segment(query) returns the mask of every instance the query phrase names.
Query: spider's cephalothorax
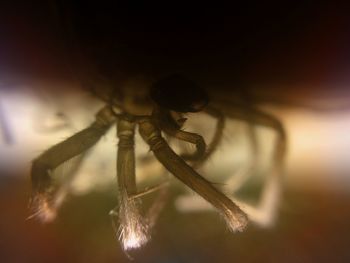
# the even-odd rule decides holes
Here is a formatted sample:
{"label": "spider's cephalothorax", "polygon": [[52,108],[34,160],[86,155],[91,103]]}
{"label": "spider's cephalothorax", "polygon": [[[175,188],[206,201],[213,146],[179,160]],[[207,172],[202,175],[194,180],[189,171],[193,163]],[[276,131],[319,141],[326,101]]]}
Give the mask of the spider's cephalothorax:
{"label": "spider's cephalothorax", "polygon": [[119,87],[110,93],[110,99],[103,98],[107,102],[118,112],[122,111],[129,114],[138,116],[151,115],[155,108],[161,108],[165,110],[180,113],[199,112],[208,104],[209,100],[207,92],[190,79],[180,74],[172,74],[157,81],[153,81],[144,77],[138,77],[130,80],[130,79],[122,82],[122,87]]}
{"label": "spider's cephalothorax", "polygon": [[[124,250],[140,247],[148,241],[151,228],[160,209],[159,202],[155,202],[146,215],[142,215],[139,208],[140,203],[137,199],[145,194],[158,189],[166,189],[163,187],[157,186],[141,193],[136,187],[134,139],[136,128],[157,159],[167,170],[217,209],[224,218],[229,228],[233,231],[242,231],[247,223],[247,216],[232,200],[218,190],[208,181],[193,169],[203,163],[215,150],[221,141],[224,124],[224,116],[221,111],[211,105],[207,105],[209,101],[206,92],[199,87],[192,81],[181,75],[172,75],[151,84],[144,81],[124,83],[124,88],[114,93],[113,97],[105,101],[109,103],[97,113],[95,122],[88,127],[62,142],[50,148],[33,161],[31,173],[33,189],[32,201],[36,210],[35,214],[44,221],[49,221],[55,218],[56,212],[63,200],[62,192],[54,187],[52,175],[52,171],[62,164],[93,147],[112,125],[117,124],[118,149],[117,160],[117,172],[120,204],[117,212],[112,210],[111,215],[119,218],[119,234]],[[276,159],[280,159],[284,150],[284,132],[278,121],[268,115],[251,108],[240,105],[229,105],[230,109],[226,114],[231,117],[250,121],[276,129],[279,133],[280,139],[276,152]],[[201,135],[184,131],[181,128],[186,119],[180,117],[183,113],[200,111],[201,110],[217,119],[216,131],[208,147]],[[178,155],[171,148],[161,133],[195,145],[196,152]]]}
{"label": "spider's cephalothorax", "polygon": [[193,82],[193,81],[181,75],[172,75],[155,83],[151,88],[150,94],[152,99],[160,106],[173,111],[185,113],[188,112],[196,112],[200,111],[207,105],[209,101],[207,93]]}

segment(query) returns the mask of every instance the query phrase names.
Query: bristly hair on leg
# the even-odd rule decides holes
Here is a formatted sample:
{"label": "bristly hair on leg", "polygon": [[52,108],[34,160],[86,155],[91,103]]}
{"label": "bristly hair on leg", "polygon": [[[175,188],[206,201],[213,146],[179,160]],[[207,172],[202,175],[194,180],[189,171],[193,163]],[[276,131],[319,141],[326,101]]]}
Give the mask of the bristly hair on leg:
{"label": "bristly hair on leg", "polygon": [[40,194],[36,194],[32,199],[30,202],[29,206],[34,210],[34,213],[28,217],[27,216],[27,220],[34,218],[38,218],[42,223],[47,223],[51,222],[56,218],[57,212],[56,206],[53,204],[51,199],[50,194],[46,193],[47,194],[44,193]]}
{"label": "bristly hair on leg", "polygon": [[[149,227],[145,220],[140,213],[139,208],[138,200],[129,198],[126,192],[122,193],[121,194],[119,210],[119,214],[115,210],[111,210],[110,214],[112,218],[113,225],[124,250],[126,251],[138,248],[146,244],[150,240]],[[117,230],[115,219],[118,215],[119,221],[119,229]]]}
{"label": "bristly hair on leg", "polygon": [[[73,179],[74,179],[81,165],[82,161],[86,155],[86,152],[70,159],[60,165],[55,169],[49,170],[47,171],[50,178],[49,183],[46,190],[42,192],[38,193],[34,191],[34,193],[30,201],[29,206],[35,212],[26,219],[38,218],[41,222],[45,223],[49,223],[55,220],[58,211],[66,199],[68,194],[69,194]],[[64,178],[61,183],[57,183],[53,178]]]}

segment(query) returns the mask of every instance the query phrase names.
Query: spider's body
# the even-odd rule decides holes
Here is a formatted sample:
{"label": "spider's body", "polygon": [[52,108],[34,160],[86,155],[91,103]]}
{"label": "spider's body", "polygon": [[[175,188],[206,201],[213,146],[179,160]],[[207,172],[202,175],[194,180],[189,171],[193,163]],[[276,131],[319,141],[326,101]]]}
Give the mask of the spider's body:
{"label": "spider's body", "polygon": [[151,115],[152,113],[154,102],[153,104],[152,99],[149,94],[150,86],[152,81],[145,78],[136,78],[123,82],[122,86],[112,91],[112,99],[106,101],[110,103],[117,112],[120,111],[127,114],[135,116],[140,116]]}
{"label": "spider's body", "polygon": [[[81,10],[74,4],[67,6],[75,15],[71,17],[70,33],[78,48],[86,54],[93,66],[84,68],[79,74],[84,85],[107,103],[97,114],[95,121],[88,127],[62,142],[52,147],[35,159],[32,166],[33,202],[37,210],[35,214],[44,221],[52,220],[62,202],[62,196],[58,195],[53,183],[52,172],[57,167],[93,147],[111,126],[116,125],[118,141],[117,172],[120,204],[117,213],[113,210],[112,215],[118,214],[120,226],[120,237],[125,250],[138,247],[147,242],[159,207],[158,201],[146,216],[140,215],[138,198],[142,196],[136,187],[134,139],[137,130],[157,159],[168,171],[217,209],[232,231],[242,231],[246,226],[248,221],[246,213],[235,202],[217,189],[194,169],[204,163],[220,144],[226,118],[234,118],[246,121],[250,124],[252,141],[254,141],[253,124],[266,126],[275,130],[278,135],[276,149],[274,153],[274,162],[267,189],[262,198],[263,206],[276,200],[279,191],[270,191],[277,187],[285,149],[285,133],[282,124],[272,116],[260,111],[245,99],[236,101],[228,100],[213,100],[202,87],[206,84],[205,88],[216,82],[221,73],[226,74],[228,67],[230,76],[235,67],[229,67],[237,57],[237,49],[231,48],[231,44],[238,45],[232,35],[225,34],[231,29],[226,20],[232,15],[219,16],[217,23],[209,24],[206,15],[211,14],[210,8],[196,20],[191,12],[187,13],[179,28],[177,22],[178,14],[158,13],[153,17],[145,16],[145,22],[141,20],[124,19],[122,9],[111,10],[99,4],[96,8],[86,2],[86,10]],[[216,128],[212,140],[207,144],[200,134],[187,132],[181,129],[185,121],[183,114],[189,112],[193,113],[202,111],[216,119]],[[196,145],[195,152],[178,155],[171,148],[162,134]],[[203,26],[202,22],[208,23],[208,28]],[[107,91],[103,92],[103,86],[107,87]],[[209,71],[212,78],[206,76]],[[86,31],[86,25],[91,26]]]}
{"label": "spider's body", "polygon": [[[144,194],[138,193],[136,184],[134,142],[134,137],[137,127],[141,136],[148,145],[158,160],[166,169],[216,208],[224,218],[232,231],[242,231],[247,223],[247,216],[238,205],[218,190],[208,181],[195,171],[193,167],[200,165],[215,151],[221,140],[224,126],[224,116],[222,112],[211,105],[207,106],[208,100],[207,94],[192,81],[180,75],[173,75],[147,86],[147,81],[134,82],[132,86],[125,85],[126,89],[120,89],[116,90],[106,106],[96,115],[96,120],[92,125],[64,141],[54,146],[35,159],[32,166],[33,202],[37,210],[35,214],[44,221],[51,221],[56,215],[56,211],[61,204],[64,196],[60,195],[53,183],[52,172],[56,167],[87,150],[97,143],[110,127],[116,124],[118,140],[117,170],[120,203],[118,215],[120,224],[120,235],[125,250],[138,247],[146,243],[149,238],[149,232],[155,217],[154,213],[144,217],[140,214],[137,199]],[[275,157],[275,169],[271,176],[274,186],[278,177],[280,166],[284,153],[284,131],[279,122],[272,117],[251,107],[233,104],[226,106],[231,108],[228,116],[267,126],[277,130],[279,137]],[[188,112],[196,112],[202,110],[218,120],[213,139],[207,146],[201,135],[180,130],[186,119],[181,118],[182,114]],[[178,155],[170,147],[167,142],[162,136],[162,132],[170,136],[195,145],[196,149],[195,153]],[[116,214],[113,209],[112,216]],[[186,86],[187,90],[180,87]],[[168,97],[164,95],[173,95]]]}
{"label": "spider's body", "polygon": [[196,112],[200,111],[207,105],[209,101],[207,93],[192,81],[180,75],[172,75],[155,83],[151,89],[151,96],[154,101],[159,105],[167,109],[174,111],[186,113],[187,112]]}
{"label": "spider's body", "polygon": [[196,83],[189,79],[179,74],[174,74],[152,83],[151,79],[141,78],[137,78],[126,81],[119,88],[108,92],[112,95],[112,99],[103,99],[118,111],[121,111],[130,115],[141,116],[151,115],[155,106],[158,106],[168,110],[181,113],[196,112],[200,111],[209,103],[208,95],[205,90],[196,85]]}

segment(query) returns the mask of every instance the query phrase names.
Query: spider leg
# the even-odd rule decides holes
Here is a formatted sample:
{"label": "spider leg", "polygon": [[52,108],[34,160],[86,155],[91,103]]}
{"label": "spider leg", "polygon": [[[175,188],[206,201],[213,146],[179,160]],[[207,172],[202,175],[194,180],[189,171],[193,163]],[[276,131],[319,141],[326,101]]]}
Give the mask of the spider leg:
{"label": "spider leg", "polygon": [[246,120],[250,121],[256,125],[264,126],[271,129],[275,131],[277,136],[275,148],[274,153],[274,159],[275,163],[274,167],[278,169],[282,168],[286,153],[286,143],[287,139],[286,132],[282,123],[276,118],[272,115],[260,110],[256,109],[252,107],[245,107],[241,105],[237,104],[232,104],[228,106],[230,107],[225,106],[224,113],[228,116],[235,119]]}
{"label": "spider leg", "polygon": [[120,201],[119,208],[119,212],[114,211],[110,212],[111,216],[118,214],[120,227],[119,226],[120,235],[119,237],[125,251],[130,249],[137,248],[145,244],[150,238],[148,233],[149,231],[147,224],[140,212],[139,205],[140,205],[139,200],[129,197],[135,195],[136,195],[137,189],[136,185],[135,162],[134,137],[135,133],[135,122],[130,121],[125,118],[118,119],[117,128],[117,135],[119,139],[117,161],[117,174],[118,180]]}
{"label": "spider leg", "polygon": [[85,152],[74,157],[67,161],[52,172],[50,175],[53,178],[60,178],[64,174],[64,178],[59,186],[55,187],[55,191],[50,200],[51,207],[51,211],[55,214],[55,213],[61,206],[70,192],[73,180],[74,180],[77,173],[81,166],[83,161],[86,156],[88,151]]}
{"label": "spider leg", "polygon": [[159,191],[155,201],[154,201],[152,205],[147,212],[146,217],[148,223],[150,228],[153,228],[160,214],[163,209],[169,198],[169,189],[168,184],[164,185],[160,185],[163,186],[159,188]]}
{"label": "spider leg", "polygon": [[31,203],[36,211],[34,215],[38,217],[45,222],[53,220],[56,215],[56,205],[53,199],[55,189],[54,188],[52,173],[55,168],[76,156],[84,152],[98,142],[101,136],[103,136],[115,120],[115,117],[109,108],[105,107],[96,114],[96,121],[89,127],[79,132],[62,142],[50,148],[34,160],[32,164],[31,170],[32,192]]}
{"label": "spider leg", "polygon": [[207,114],[211,116],[217,120],[215,130],[213,137],[207,147],[207,149],[205,153],[196,160],[192,166],[196,168],[200,166],[206,161],[210,158],[210,157],[217,149],[221,142],[223,137],[223,133],[225,126],[225,117],[222,113],[221,111],[214,107],[210,106],[209,106],[204,109],[204,110]]}
{"label": "spider leg", "polygon": [[[234,175],[230,177],[226,184],[231,186],[230,189],[233,193],[234,192],[241,188],[250,177],[253,172],[256,171],[257,165],[258,165],[259,147],[255,125],[253,116],[248,112],[246,115],[245,121],[248,123],[246,128],[248,140],[248,146],[250,150],[250,157],[247,164],[240,168]],[[248,107],[252,105],[250,98],[246,94],[243,97],[245,100],[244,108]]]}
{"label": "spider leg", "polygon": [[233,202],[227,197],[219,191],[209,182],[200,175],[172,150],[161,135],[160,131],[150,119],[145,118],[139,122],[139,131],[142,137],[150,146],[156,157],[164,166],[164,167],[186,185],[196,192],[220,211],[232,231],[242,231],[245,227],[247,223],[247,218],[245,213]]}
{"label": "spider leg", "polygon": [[260,110],[250,107],[244,107],[238,104],[225,105],[224,103],[225,112],[229,117],[238,119],[251,121],[252,123],[273,129],[276,132],[277,136],[273,154],[272,169],[263,188],[259,203],[257,207],[250,206],[245,204],[244,207],[251,220],[262,226],[269,226],[274,222],[279,204],[281,192],[281,182],[284,171],[284,163],[286,152],[286,132],[281,122],[273,116]]}
{"label": "spider leg", "polygon": [[[250,220],[261,226],[267,227],[272,225],[274,222],[279,204],[280,199],[281,183],[283,172],[283,165],[286,149],[286,135],[282,124],[274,117],[268,114],[246,106],[246,105],[231,107],[227,107],[225,112],[229,117],[243,120],[247,120],[250,125],[256,124],[271,128],[276,131],[278,136],[274,152],[274,157],[272,169],[263,188],[260,200],[258,206],[253,206],[237,199],[233,199],[247,214]],[[195,210],[201,210],[211,208],[208,204],[197,198],[185,196],[179,198],[177,201],[178,208],[184,211]],[[226,183],[230,186],[230,190],[235,191],[242,186],[252,169],[246,169],[239,179],[234,180],[230,179]],[[248,135],[252,141],[255,132],[248,130]],[[256,149],[258,143],[253,141],[251,144],[252,150]],[[238,183],[240,185],[231,185],[234,183]]]}

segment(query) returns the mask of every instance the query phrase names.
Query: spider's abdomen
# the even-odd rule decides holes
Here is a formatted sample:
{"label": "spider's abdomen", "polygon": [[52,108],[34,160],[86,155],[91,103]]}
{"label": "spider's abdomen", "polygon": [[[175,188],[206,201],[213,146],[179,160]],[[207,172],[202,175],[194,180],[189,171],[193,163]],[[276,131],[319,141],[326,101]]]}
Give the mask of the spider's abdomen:
{"label": "spider's abdomen", "polygon": [[181,75],[172,75],[158,81],[152,85],[150,92],[150,96],[155,103],[160,106],[167,109],[179,112],[197,112],[203,109],[207,105],[209,100],[206,91],[198,86],[191,80]]}

